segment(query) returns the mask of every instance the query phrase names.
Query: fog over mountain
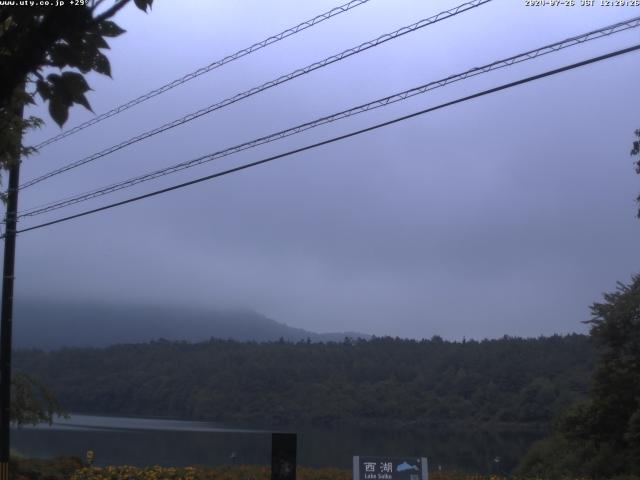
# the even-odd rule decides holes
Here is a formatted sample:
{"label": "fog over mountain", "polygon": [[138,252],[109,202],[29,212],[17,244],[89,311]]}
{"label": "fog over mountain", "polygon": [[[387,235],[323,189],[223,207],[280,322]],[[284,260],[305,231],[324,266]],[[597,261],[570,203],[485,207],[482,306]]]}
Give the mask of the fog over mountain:
{"label": "fog over mountain", "polygon": [[18,348],[54,349],[66,346],[81,347],[101,347],[115,344],[147,342],[155,339],[182,340],[195,342],[207,340],[211,337],[244,341],[273,341],[282,338],[288,341],[310,340],[315,342],[324,341],[341,341],[346,337],[369,337],[364,334],[352,332],[328,333],[318,333],[288,326],[248,309],[236,308],[213,310],[144,305],[99,303],[90,301],[74,302],[43,300],[25,300],[16,302],[14,317],[14,345]]}
{"label": "fog over mountain", "polygon": [[[15,292],[21,298],[89,299],[117,304],[141,303],[216,310],[229,304],[248,306],[269,317],[311,331],[361,330],[378,336],[468,338],[586,333],[590,304],[638,271],[640,231],[635,200],[640,190],[629,153],[638,123],[637,52],[442,109],[355,137],[113,209],[21,234],[17,243]],[[309,73],[44,181],[20,193],[20,210],[26,210],[163,169],[400,92],[637,16],[638,7],[530,8],[522,1],[499,1],[486,4]],[[65,131],[195,70],[337,6],[336,0],[215,2],[186,0],[156,2],[147,16],[134,7],[123,8],[116,21],[127,33],[109,41],[112,76],[91,75],[87,97],[95,113],[80,107],[71,109]],[[227,65],[49,146],[24,161],[21,177],[25,182],[328,57],[459,5],[463,0],[414,1],[372,1]],[[120,201],[319,142],[540,73],[637,44],[636,28],[471,78],[211,162],[43,215],[21,218],[21,229]],[[35,145],[61,132],[41,101],[26,112],[44,118],[46,125],[27,134],[24,145]],[[99,323],[87,331],[102,332]]]}

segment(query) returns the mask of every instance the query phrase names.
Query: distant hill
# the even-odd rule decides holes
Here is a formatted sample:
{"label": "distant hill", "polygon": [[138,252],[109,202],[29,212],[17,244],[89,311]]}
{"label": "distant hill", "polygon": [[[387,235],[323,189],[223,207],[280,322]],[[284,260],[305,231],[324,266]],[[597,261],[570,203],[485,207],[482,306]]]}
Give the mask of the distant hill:
{"label": "distant hill", "polygon": [[14,310],[14,347],[19,348],[37,348],[49,350],[65,346],[80,347],[102,347],[117,344],[146,342],[157,339],[178,340],[197,342],[215,338],[262,342],[283,339],[294,342],[309,339],[313,342],[343,341],[345,337],[368,338],[368,335],[352,332],[328,333],[322,334],[288,326],[247,309],[205,310],[159,306],[125,305],[91,302],[61,302],[38,300],[17,301]]}

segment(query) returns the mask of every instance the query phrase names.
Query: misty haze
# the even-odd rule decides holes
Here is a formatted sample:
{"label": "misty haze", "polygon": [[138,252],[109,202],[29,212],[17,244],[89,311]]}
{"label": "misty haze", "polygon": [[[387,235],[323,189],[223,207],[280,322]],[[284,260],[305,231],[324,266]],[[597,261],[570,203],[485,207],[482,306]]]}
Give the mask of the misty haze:
{"label": "misty haze", "polygon": [[635,0],[353,0],[348,3],[240,0],[236,1],[105,0],[30,2],[0,2],[0,157],[5,218],[2,229],[4,274],[0,339],[0,480],[233,479],[421,480],[630,478],[640,478],[640,186],[639,51],[640,3]]}

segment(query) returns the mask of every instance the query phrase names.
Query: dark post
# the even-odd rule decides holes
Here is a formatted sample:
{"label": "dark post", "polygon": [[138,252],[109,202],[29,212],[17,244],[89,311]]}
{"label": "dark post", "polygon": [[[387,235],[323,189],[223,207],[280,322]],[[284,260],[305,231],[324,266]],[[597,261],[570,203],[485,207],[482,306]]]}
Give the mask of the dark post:
{"label": "dark post", "polygon": [[10,430],[11,367],[13,295],[16,233],[20,158],[15,158],[9,169],[9,178],[7,195],[6,224],[4,247],[4,258],[2,292],[2,301],[0,325],[0,480],[9,480]]}
{"label": "dark post", "polygon": [[272,461],[271,480],[296,480],[297,435],[294,433],[272,433]]}

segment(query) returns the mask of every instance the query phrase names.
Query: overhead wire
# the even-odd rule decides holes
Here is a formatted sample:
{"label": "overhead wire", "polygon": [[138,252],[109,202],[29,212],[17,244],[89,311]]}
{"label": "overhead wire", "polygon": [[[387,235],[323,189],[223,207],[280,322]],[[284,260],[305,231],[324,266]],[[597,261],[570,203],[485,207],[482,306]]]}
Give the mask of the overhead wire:
{"label": "overhead wire", "polygon": [[256,161],[165,188],[89,210],[18,230],[16,233],[22,233],[54,225],[131,203],[227,175],[296,154],[330,144],[372,131],[438,110],[477,98],[545,78],[554,75],[635,51],[640,50],[640,43],[632,46],[558,68],[550,70],[515,81],[507,83],[447,102],[387,121],[383,122],[358,130],[299,148],[291,150]]}
{"label": "overhead wire", "polygon": [[375,39],[365,42],[319,61],[267,82],[175,120],[143,133],[91,155],[39,176],[22,184],[19,189],[25,189],[47,179],[101,158],[143,140],[201,117],[271,88],[311,72],[347,58],[407,34],[470,10],[492,1],[493,0],[472,0],[458,6],[389,33],[380,36]]}
{"label": "overhead wire", "polygon": [[17,218],[33,217],[121,190],[148,181],[227,156],[309,130],[316,127],[407,99],[458,81],[526,61],[570,47],[625,31],[640,26],[640,16],[633,18],[575,36],[478,67],[434,81],[342,111],[326,116],[210,154],[205,155],[113,184],[52,202],[20,212]]}
{"label": "overhead wire", "polygon": [[41,149],[47,146],[81,131],[106,119],[119,114],[133,107],[222,66],[232,62],[307,29],[338,15],[346,12],[370,1],[371,0],[352,0],[290,28],[224,57],[155,89],[80,124],[68,130],[54,136],[36,145],[35,149]]}

